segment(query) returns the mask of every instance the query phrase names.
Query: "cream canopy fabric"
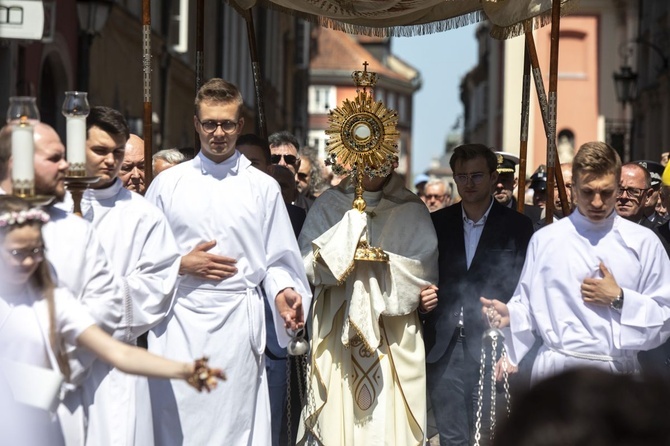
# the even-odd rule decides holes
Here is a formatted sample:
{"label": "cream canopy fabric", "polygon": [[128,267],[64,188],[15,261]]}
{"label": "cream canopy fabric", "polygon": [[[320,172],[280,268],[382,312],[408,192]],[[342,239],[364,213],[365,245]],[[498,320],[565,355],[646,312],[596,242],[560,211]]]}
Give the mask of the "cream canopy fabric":
{"label": "cream canopy fabric", "polygon": [[[257,5],[282,10],[328,27],[351,33],[381,36],[405,36],[443,31],[477,22],[488,18],[494,26],[491,32],[492,36],[498,38],[507,38],[523,33],[525,23],[535,28],[546,24],[551,13],[552,0],[228,0],[234,7],[245,10]],[[562,0],[562,14],[566,13],[565,6],[573,0]]]}

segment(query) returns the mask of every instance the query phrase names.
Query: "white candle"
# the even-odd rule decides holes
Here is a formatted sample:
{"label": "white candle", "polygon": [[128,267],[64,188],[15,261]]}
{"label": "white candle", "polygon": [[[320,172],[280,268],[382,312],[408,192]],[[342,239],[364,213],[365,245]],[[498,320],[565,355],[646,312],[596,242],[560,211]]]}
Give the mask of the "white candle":
{"label": "white candle", "polygon": [[12,171],[12,180],[17,186],[22,188],[33,184],[34,180],[34,151],[33,128],[31,125],[17,125],[12,127],[11,143],[13,164]]}
{"label": "white candle", "polygon": [[[86,160],[86,116],[68,116],[66,125],[67,159],[73,168],[79,167],[83,168]],[[81,166],[76,165],[81,164]]]}

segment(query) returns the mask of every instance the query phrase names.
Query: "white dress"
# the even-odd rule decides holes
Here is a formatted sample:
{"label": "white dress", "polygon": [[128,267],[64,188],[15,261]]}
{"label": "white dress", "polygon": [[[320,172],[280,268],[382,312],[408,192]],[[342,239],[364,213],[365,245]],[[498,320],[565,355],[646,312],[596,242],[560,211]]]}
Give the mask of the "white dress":
{"label": "white dress", "polygon": [[228,378],[211,394],[198,394],[184,382],[150,380],[156,443],[162,445],[270,445],[270,420],[268,392],[264,365],[265,329],[263,295],[257,289],[262,284],[272,307],[280,345],[285,346],[289,338],[283,330],[283,322],[275,311],[274,298],[283,288],[292,287],[303,297],[303,308],[309,308],[311,297],[301,258],[279,187],[274,179],[252,167],[249,161],[236,152],[231,158],[217,165],[200,153],[194,160],[177,165],[156,177],[145,196],[165,213],[182,254],[188,254],[197,244],[216,239],[217,245],[209,252],[237,259],[238,272],[232,277],[219,282],[186,275],[180,279],[173,313],[149,334],[150,351],[179,360],[190,361],[204,355],[210,357],[210,364],[223,368]]}
{"label": "white dress", "polygon": [[[59,371],[49,340],[49,324],[47,303],[33,287],[27,285],[21,295],[0,295],[0,360],[7,360]],[[40,446],[44,445],[55,446],[64,444],[63,436],[57,416],[46,411],[14,403],[6,396],[10,391],[0,375],[0,393],[4,391],[0,405],[3,410],[0,420],[1,444]],[[76,340],[82,332],[95,323],[85,308],[73,298],[69,291],[59,288],[54,292],[56,329],[65,343],[69,345],[76,345]]]}
{"label": "white dress", "polygon": [[[576,210],[570,216],[536,232],[530,242],[521,278],[514,295],[508,304],[511,326],[503,330],[511,362],[516,365],[533,345],[535,332],[544,341],[533,366],[532,379],[533,383],[573,367],[590,366],[618,373],[633,373],[638,371],[637,352],[653,348],[663,343],[670,334],[670,261],[657,236],[648,229],[623,219],[614,213],[602,222],[593,223]],[[599,268],[600,261],[604,263],[624,292],[624,305],[621,313],[607,306],[584,303],[580,289],[584,278],[602,277]]]}
{"label": "white dress", "polygon": [[[134,344],[138,336],[146,332],[161,321],[169,311],[178,274],[180,256],[172,233],[163,214],[143,197],[124,188],[118,178],[109,188],[85,190],[81,205],[84,219],[91,222],[118,278],[123,282],[123,311],[122,320],[117,331],[117,337],[126,343]],[[146,378],[123,373],[100,360],[94,362],[86,379],[77,390],[68,395],[68,399],[81,401],[86,411],[86,444],[94,446],[113,445],[152,445],[154,441],[148,382]]]}

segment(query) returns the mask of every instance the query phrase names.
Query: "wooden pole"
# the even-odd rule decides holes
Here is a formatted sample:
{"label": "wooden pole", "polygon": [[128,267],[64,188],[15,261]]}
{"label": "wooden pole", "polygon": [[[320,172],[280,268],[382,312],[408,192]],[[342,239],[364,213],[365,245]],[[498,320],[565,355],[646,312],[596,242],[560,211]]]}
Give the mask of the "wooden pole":
{"label": "wooden pole", "polygon": [[[525,34],[526,40],[526,47],[529,52],[532,70],[532,75],[536,89],[540,108],[541,115],[548,143],[547,151],[549,155],[549,146],[551,127],[550,123],[551,119],[549,115],[549,106],[547,96],[545,92],[544,83],[534,40],[531,29],[527,29]],[[547,173],[548,178],[547,201],[551,201],[551,219],[553,222],[553,179],[556,178],[559,194],[561,200],[563,213],[566,217],[570,212],[570,205],[568,201],[561,169],[554,169],[552,174]],[[555,143],[556,139],[555,131],[556,121],[556,117],[554,113],[553,122],[554,133],[553,140],[553,152],[555,161],[555,165],[560,165]],[[550,183],[552,188],[550,196],[549,187]],[[549,209],[546,213],[549,214]]]}
{"label": "wooden pole", "polygon": [[268,136],[263,97],[262,74],[257,48],[257,44],[254,26],[252,10],[248,9],[243,11],[242,14],[246,22],[247,27],[248,41],[251,58],[253,75],[256,97],[258,112],[258,120],[260,136],[266,140]]}
{"label": "wooden pole", "polygon": [[151,82],[151,9],[150,0],[143,0],[142,7],[143,31],[143,95],[144,99],[143,110],[143,127],[144,153],[145,187],[148,187],[153,178],[152,163],[151,163],[153,152],[152,144],[153,140],[152,111]]}
{"label": "wooden pole", "polygon": [[523,213],[525,204],[525,189],[527,166],[527,147],[528,137],[529,115],[530,91],[530,76],[531,66],[529,50],[526,44],[524,54],[524,67],[522,93],[521,114],[520,142],[519,159],[519,168],[517,192],[517,208],[518,212]]}
{"label": "wooden pole", "polygon": [[556,128],[557,106],[558,58],[559,40],[560,22],[560,0],[552,0],[551,40],[550,53],[549,83],[548,106],[547,110],[548,114],[547,151],[547,191],[546,214],[545,223],[549,224],[553,222],[554,204],[553,200],[554,188],[554,179],[556,176]]}
{"label": "wooden pole", "polygon": [[[204,73],[204,0],[197,0],[196,7],[196,68],[195,89],[196,95],[203,83]],[[194,151],[196,155],[200,149],[200,141],[198,133],[195,131],[195,138]]]}

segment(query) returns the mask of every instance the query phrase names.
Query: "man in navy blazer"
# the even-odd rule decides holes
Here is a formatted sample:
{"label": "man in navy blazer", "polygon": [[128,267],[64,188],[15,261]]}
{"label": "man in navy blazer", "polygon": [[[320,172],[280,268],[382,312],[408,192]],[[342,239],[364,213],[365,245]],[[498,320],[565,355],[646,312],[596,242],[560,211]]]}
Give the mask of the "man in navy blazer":
{"label": "man in navy blazer", "polygon": [[[442,445],[469,445],[473,442],[482,339],[482,334],[488,326],[481,316],[480,296],[506,301],[512,296],[521,273],[529,240],[533,233],[533,225],[529,218],[497,202],[491,197],[498,178],[496,155],[486,146],[479,144],[466,144],[456,148],[450,161],[461,202],[431,214],[438,237],[439,265],[439,283],[421,293],[437,293],[438,307],[424,317],[424,334],[426,349],[427,385]],[[484,418],[488,421],[489,409],[485,407]],[[490,358],[489,346],[486,354]]]}

